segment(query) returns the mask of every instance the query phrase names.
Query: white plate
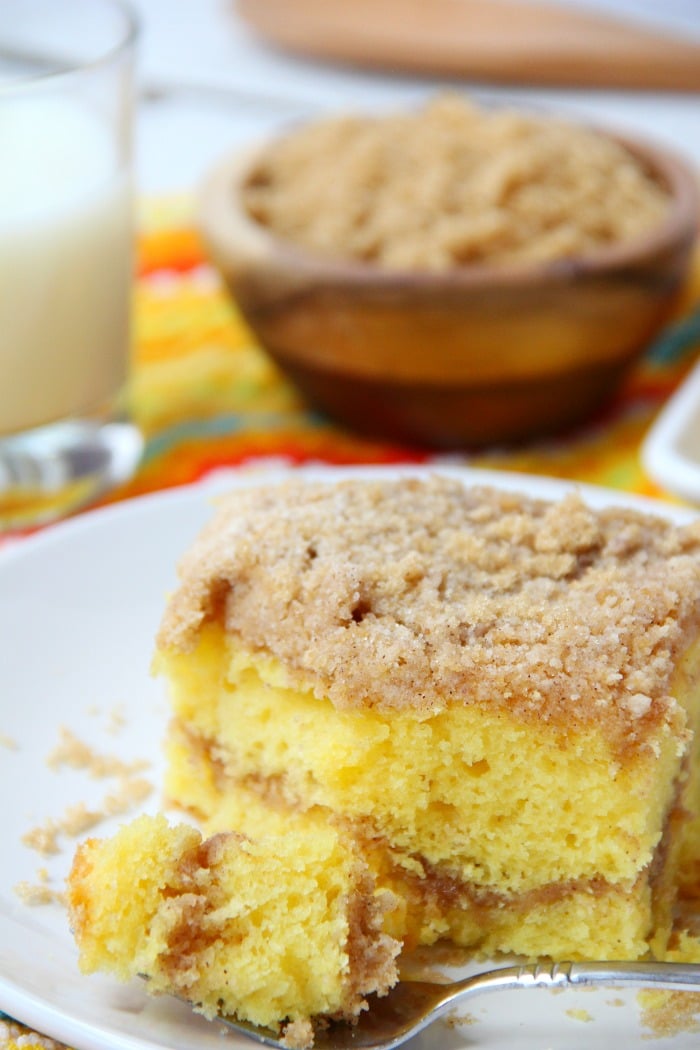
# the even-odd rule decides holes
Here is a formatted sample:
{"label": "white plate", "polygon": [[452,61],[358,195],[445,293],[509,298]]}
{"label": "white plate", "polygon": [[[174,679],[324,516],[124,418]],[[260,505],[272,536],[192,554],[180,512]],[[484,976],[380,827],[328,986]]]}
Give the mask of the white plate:
{"label": "white plate", "polygon": [[676,495],[700,505],[700,361],[685,380],[664,406],[650,429],[641,449],[641,456],[645,469],[656,482]]}
{"label": "white plate", "polygon": [[[203,1050],[221,1046],[221,1026],[205,1021],[176,1000],[148,998],[140,981],[125,987],[104,976],[84,977],[78,973],[75,949],[62,907],[53,904],[29,907],[13,889],[22,881],[37,883],[37,870],[45,865],[53,886],[62,889],[75,841],[62,839],[62,852],[45,860],[20,841],[24,833],[82,802],[95,809],[116,783],[92,779],[82,770],[53,770],[45,763],[64,726],[101,753],[151,760],[149,779],[161,783],[160,748],[168,713],[162,685],[148,676],[152,642],[168,591],[174,586],[176,560],[210,514],[210,500],[220,490],[261,480],[258,472],[232,474],[203,485],[155,495],[86,514],[0,552],[0,812],[4,845],[0,870],[0,1009],[79,1050],[166,1047],[170,1050]],[[579,991],[556,995],[540,991],[504,995],[475,1002],[467,1010],[476,1023],[461,1027],[435,1026],[413,1043],[422,1048],[502,1047],[511,1050],[588,1050],[594,1037],[599,1050],[617,1050],[641,1040],[633,995],[621,1006],[618,993]],[[447,470],[465,478],[555,499],[574,486],[553,480],[485,471]],[[578,487],[587,500],[598,507],[615,502],[654,511],[677,520],[689,520],[689,512],[599,489]],[[332,478],[351,473],[396,475],[392,467],[357,470],[320,469],[301,473]],[[656,1041],[656,1047],[697,1048],[697,1034]],[[112,715],[116,708],[124,714],[124,726],[115,733]],[[160,803],[157,790],[140,810],[155,811]],[[228,1046],[247,1048],[250,1042],[228,1033]],[[110,833],[120,821],[115,817],[91,833]],[[276,482],[287,474],[278,470],[261,475]],[[16,749],[7,748],[8,737],[16,742]]]}

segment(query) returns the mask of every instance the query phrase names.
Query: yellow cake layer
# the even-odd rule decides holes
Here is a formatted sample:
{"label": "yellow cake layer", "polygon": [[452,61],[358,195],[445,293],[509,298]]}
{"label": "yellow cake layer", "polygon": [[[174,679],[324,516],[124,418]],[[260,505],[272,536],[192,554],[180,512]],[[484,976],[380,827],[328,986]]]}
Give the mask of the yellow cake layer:
{"label": "yellow cake layer", "polygon": [[[611,886],[596,881],[543,887],[532,893],[507,897],[480,891],[429,867],[418,858],[401,853],[382,840],[359,837],[363,853],[379,886],[390,890],[394,901],[383,922],[386,932],[403,943],[406,949],[448,939],[483,956],[512,952],[532,957],[548,955],[558,958],[637,958],[648,953],[650,938],[660,930],[660,943],[665,944],[670,931],[673,887],[660,878],[652,888],[644,876],[632,885]],[[332,818],[322,807],[304,811],[289,809],[276,797],[265,798],[249,786],[228,784],[222,795],[205,752],[191,746],[191,741],[174,730],[168,743],[170,793],[180,804],[204,820],[208,835],[233,826],[248,833],[281,838],[296,828],[324,828]]]}
{"label": "yellow cake layer", "polygon": [[[478,708],[453,708],[423,719],[396,712],[340,711],[312,694],[287,687],[283,670],[270,659],[244,651],[215,624],[208,624],[193,652],[160,656],[161,667],[168,676],[176,719],[171,732],[166,790],[170,798],[210,822],[209,827],[266,828],[267,834],[283,833],[290,814],[314,808],[322,823],[332,816],[350,820],[374,849],[370,862],[383,885],[390,886],[405,903],[388,920],[390,932],[410,943],[430,943],[443,936],[488,951],[517,951],[528,955],[636,957],[647,951],[651,937],[660,951],[669,935],[680,835],[662,836],[673,811],[678,832],[677,795],[683,788],[684,766],[677,726],[661,724],[646,750],[622,757],[592,728],[576,734],[507,717],[501,709],[491,718]],[[678,667],[674,694],[695,721],[698,698],[696,686],[699,646]]]}
{"label": "yellow cake layer", "polygon": [[679,835],[677,885],[682,896],[700,897],[700,643],[698,643],[680,664],[674,678],[674,694],[688,713],[689,724],[693,727],[692,739],[686,756],[684,772],[686,782],[683,786],[683,801],[686,811],[686,819]]}
{"label": "yellow cake layer", "polygon": [[[525,722],[498,709],[492,715],[471,705],[454,706],[421,719],[410,712],[384,712],[368,709],[342,711],[310,692],[288,687],[282,667],[273,660],[241,649],[215,622],[203,628],[198,646],[191,652],[163,654],[160,663],[169,678],[174,715],[210,748],[223,774],[234,781],[253,776],[275,779],[290,805],[321,805],[332,811],[370,820],[378,833],[405,852],[422,855],[431,865],[446,863],[455,874],[471,883],[519,894],[546,883],[598,877],[613,883],[634,881],[653,856],[674,798],[681,761],[678,725],[662,721],[647,746],[632,755],[621,756],[593,725],[577,730]],[[676,698],[688,706],[698,704],[694,694]]]}
{"label": "yellow cake layer", "polygon": [[272,842],[227,834],[205,840],[195,829],[182,825],[172,827],[162,816],[137,818],[108,840],[90,839],[78,849],[69,881],[69,907],[83,971],[107,970],[124,979],[145,974],[150,991],[174,993],[193,1002],[206,1015],[231,1014],[268,1027],[286,1019],[297,1022],[325,1014],[357,1015],[368,992],[383,991],[396,980],[394,958],[400,947],[381,932],[383,904],[365,867],[332,827],[299,828]]}

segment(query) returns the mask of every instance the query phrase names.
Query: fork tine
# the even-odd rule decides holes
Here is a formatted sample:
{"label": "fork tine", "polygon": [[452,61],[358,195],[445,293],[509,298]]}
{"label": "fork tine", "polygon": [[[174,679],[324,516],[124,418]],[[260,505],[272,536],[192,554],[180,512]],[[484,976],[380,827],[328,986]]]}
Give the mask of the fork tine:
{"label": "fork tine", "polygon": [[[415,981],[400,981],[386,996],[378,997],[374,995],[369,997],[369,1009],[363,1012],[356,1023],[334,1022],[316,1026],[313,1050],[371,1050],[375,1048],[390,1050],[435,1020],[435,1010],[454,989],[455,985]],[[280,1034],[236,1019],[220,1017],[226,1025],[251,1037],[263,1045],[289,1050]]]}

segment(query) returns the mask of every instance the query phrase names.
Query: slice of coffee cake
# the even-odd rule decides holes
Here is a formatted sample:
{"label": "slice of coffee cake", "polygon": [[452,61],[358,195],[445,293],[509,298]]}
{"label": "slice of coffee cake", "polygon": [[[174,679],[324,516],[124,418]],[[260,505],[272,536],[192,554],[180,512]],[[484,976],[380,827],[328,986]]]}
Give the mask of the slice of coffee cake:
{"label": "slice of coffee cake", "polygon": [[682,852],[685,871],[693,860],[684,830],[698,808],[694,733],[700,717],[700,532],[624,509],[592,510],[574,496],[553,504],[436,476],[392,481],[295,482],[232,493],[181,564],[181,586],[169,604],[159,636],[157,666],[169,679],[174,715],[169,745],[168,795],[210,825],[248,831],[332,826],[351,829],[380,885],[392,887],[399,900],[385,927],[410,945],[446,938],[482,953],[517,951],[528,956],[634,958],[666,947]]}

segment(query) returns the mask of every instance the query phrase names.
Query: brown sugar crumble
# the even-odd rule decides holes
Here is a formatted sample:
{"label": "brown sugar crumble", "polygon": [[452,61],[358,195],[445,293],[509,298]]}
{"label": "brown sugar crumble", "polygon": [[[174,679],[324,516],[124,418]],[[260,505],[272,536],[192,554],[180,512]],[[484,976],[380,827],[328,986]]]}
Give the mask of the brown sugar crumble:
{"label": "brown sugar crumble", "polygon": [[59,842],[61,835],[74,839],[111,817],[126,814],[147,798],[153,790],[153,784],[144,778],[128,777],[122,779],[117,789],[105,797],[97,810],[90,810],[82,801],[67,807],[62,816],[57,819],[48,819],[43,824],[33,827],[23,835],[21,841],[27,846],[45,856],[61,853]]}
{"label": "brown sugar crumble", "polygon": [[351,116],[329,118],[307,125],[274,142],[262,153],[244,190],[244,204],[251,217],[278,236],[303,247],[339,258],[349,258],[393,269],[439,271],[472,264],[529,264],[591,253],[604,246],[633,239],[660,223],[669,206],[669,196],[627,149],[609,137],[574,124],[505,109],[482,109],[455,95],[445,95],[418,111],[376,118]]}
{"label": "brown sugar crumble", "polygon": [[47,820],[44,824],[33,827],[22,836],[21,841],[27,846],[44,856],[54,855],[59,853],[58,837],[60,833],[60,827],[58,823],[52,820]]}
{"label": "brown sugar crumble", "polygon": [[290,1050],[308,1050],[308,1048],[313,1046],[314,1038],[314,1028],[311,1020],[302,1019],[286,1023],[280,1043]]}
{"label": "brown sugar crumble", "polygon": [[129,777],[122,780],[116,790],[105,797],[102,806],[103,817],[121,816],[129,812],[150,796],[154,788],[152,782],[146,778],[136,777]]}
{"label": "brown sugar crumble", "polygon": [[472,1013],[460,1013],[456,1012],[447,1015],[443,1022],[448,1029],[455,1029],[474,1025],[478,1024],[478,1018]]}
{"label": "brown sugar crumble", "polygon": [[575,495],[554,504],[496,490],[465,487],[459,480],[436,476],[426,480],[371,481],[351,480],[332,485],[297,482],[232,493],[180,565],[181,585],[167,608],[158,643],[163,648],[190,648],[205,620],[219,617],[245,647],[269,653],[283,664],[294,683],[329,698],[337,708],[413,709],[428,714],[456,704],[505,705],[517,716],[561,725],[606,723],[612,738],[639,747],[647,730],[663,721],[672,722],[682,736],[680,707],[669,692],[675,662],[697,633],[700,617],[700,526],[674,527],[664,520],[619,507],[593,512]]}
{"label": "brown sugar crumble", "polygon": [[65,907],[67,902],[66,893],[55,889],[51,887],[48,873],[45,868],[40,868],[37,872],[37,883],[22,881],[15,886],[14,890],[17,895],[26,905],[31,906],[45,905],[55,903]]}
{"label": "brown sugar crumble", "polygon": [[[67,807],[58,819],[49,818],[44,823],[31,828],[21,838],[22,843],[45,857],[61,853],[60,840],[62,836],[75,839],[110,817],[127,813],[150,795],[153,789],[151,781],[134,775],[151,764],[143,759],[126,762],[113,756],[101,755],[65,727],[60,727],[60,743],[51,751],[46,760],[48,767],[55,771],[65,767],[86,771],[95,778],[118,778],[119,782],[117,789],[106,796],[97,810],[89,809],[84,802],[78,802]],[[28,884],[24,883],[21,894],[26,900],[29,894]],[[38,894],[34,893],[33,903],[38,903]]]}
{"label": "brown sugar crumble", "polygon": [[151,763],[145,760],[137,760],[125,762],[115,756],[101,755],[65,727],[60,727],[60,743],[52,750],[46,760],[49,767],[54,770],[66,767],[86,771],[95,778],[104,778],[118,776],[126,777],[147,769]]}
{"label": "brown sugar crumble", "polygon": [[638,994],[641,1016],[641,1025],[649,1031],[641,1037],[646,1040],[662,1038],[669,1038],[688,1033],[700,1033],[700,993],[684,991],[676,992],[643,991]]}

